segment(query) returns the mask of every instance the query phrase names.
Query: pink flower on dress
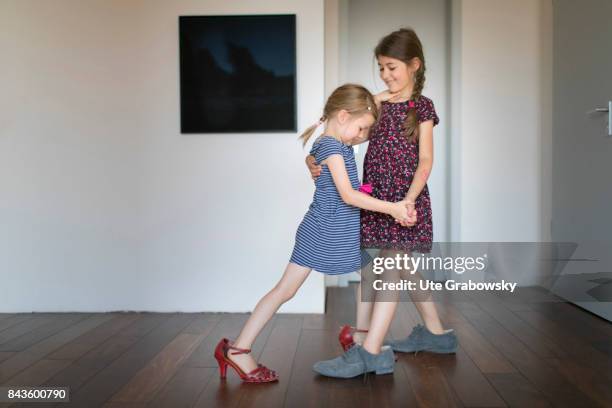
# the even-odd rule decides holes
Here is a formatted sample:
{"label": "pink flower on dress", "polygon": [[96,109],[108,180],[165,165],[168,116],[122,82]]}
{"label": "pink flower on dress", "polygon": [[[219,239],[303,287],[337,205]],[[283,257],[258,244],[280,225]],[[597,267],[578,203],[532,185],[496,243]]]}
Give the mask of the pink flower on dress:
{"label": "pink flower on dress", "polygon": [[412,100],[410,100],[408,105],[410,109],[411,108],[414,108],[415,106],[415,102]]}
{"label": "pink flower on dress", "polygon": [[362,184],[359,189],[359,191],[366,194],[371,195],[372,191],[372,185],[370,184]]}

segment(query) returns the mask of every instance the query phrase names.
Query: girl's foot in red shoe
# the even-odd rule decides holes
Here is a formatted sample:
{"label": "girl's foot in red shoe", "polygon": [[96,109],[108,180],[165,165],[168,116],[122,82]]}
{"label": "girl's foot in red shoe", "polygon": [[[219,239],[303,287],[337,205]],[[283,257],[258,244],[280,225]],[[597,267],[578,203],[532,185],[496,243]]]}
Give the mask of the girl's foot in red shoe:
{"label": "girl's foot in red shoe", "polygon": [[251,370],[242,369],[240,365],[232,358],[236,356],[249,354],[251,350],[234,347],[228,339],[224,338],[218,344],[215,350],[214,356],[218,363],[220,372],[220,377],[225,380],[227,372],[227,367],[230,365],[245,383],[265,383],[278,381],[278,374],[274,371],[260,364]]}
{"label": "girl's foot in red shoe", "polygon": [[359,329],[347,325],[342,326],[338,337],[341,345],[344,351],[346,351],[351,348],[355,344],[362,344],[363,338],[368,331],[369,330]]}

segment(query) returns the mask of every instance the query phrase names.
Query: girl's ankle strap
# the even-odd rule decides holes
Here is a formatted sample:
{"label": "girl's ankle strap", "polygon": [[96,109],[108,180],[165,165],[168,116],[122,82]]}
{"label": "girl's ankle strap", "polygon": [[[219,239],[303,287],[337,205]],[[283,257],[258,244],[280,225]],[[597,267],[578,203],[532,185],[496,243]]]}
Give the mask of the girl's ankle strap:
{"label": "girl's ankle strap", "polygon": [[243,349],[230,345],[227,347],[232,350],[237,350],[234,352],[229,353],[233,355],[244,354],[249,354],[251,351],[251,349]]}

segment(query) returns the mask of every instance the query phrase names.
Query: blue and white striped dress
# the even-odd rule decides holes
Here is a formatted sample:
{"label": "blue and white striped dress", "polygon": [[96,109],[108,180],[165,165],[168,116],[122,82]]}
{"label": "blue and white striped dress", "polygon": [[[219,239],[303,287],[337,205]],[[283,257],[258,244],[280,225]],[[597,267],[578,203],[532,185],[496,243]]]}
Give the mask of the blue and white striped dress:
{"label": "blue and white striped dress", "polygon": [[[332,275],[348,273],[356,271],[361,267],[360,233],[360,209],[344,203],[333,181],[331,173],[327,166],[323,165],[321,174],[315,181],[316,188],[313,201],[308,210],[296,233],[296,241],[290,261],[301,266],[309,267],[319,272]],[[315,141],[310,152],[315,158],[318,164],[333,154],[340,154],[344,159],[345,166],[353,189],[358,190],[360,186],[353,148],[343,144],[331,136],[322,136]]]}

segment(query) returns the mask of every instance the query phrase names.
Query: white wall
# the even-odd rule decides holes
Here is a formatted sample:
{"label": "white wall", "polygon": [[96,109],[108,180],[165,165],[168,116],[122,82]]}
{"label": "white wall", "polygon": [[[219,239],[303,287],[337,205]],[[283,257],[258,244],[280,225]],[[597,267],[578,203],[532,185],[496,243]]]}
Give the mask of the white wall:
{"label": "white wall", "polygon": [[538,241],[546,237],[550,214],[542,190],[550,188],[543,149],[549,149],[550,131],[550,77],[552,73],[550,42],[551,31],[550,0],[455,0],[453,4],[453,128],[451,137],[453,153],[453,188],[452,201],[458,203],[453,219],[453,241]]}
{"label": "white wall", "polygon": [[[452,240],[466,242],[534,242],[550,240],[551,189],[552,91],[552,7],[551,0],[452,0],[452,81],[451,188],[451,222]],[[521,276],[521,284],[537,284],[540,265],[534,252],[531,267],[521,271],[499,271],[505,276]]]}
{"label": "white wall", "polygon": [[[319,117],[323,101],[323,0],[282,1],[142,0],[7,0],[0,2],[2,61],[0,68],[0,312],[142,310],[159,311],[248,311],[279,278],[292,250],[295,231],[311,199],[313,188],[303,163],[304,152],[293,133],[274,134],[181,135],[179,126],[178,15],[297,13],[298,126],[301,130]],[[323,277],[314,272],[303,290],[283,311],[296,312],[323,312],[324,302]]]}

